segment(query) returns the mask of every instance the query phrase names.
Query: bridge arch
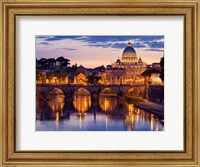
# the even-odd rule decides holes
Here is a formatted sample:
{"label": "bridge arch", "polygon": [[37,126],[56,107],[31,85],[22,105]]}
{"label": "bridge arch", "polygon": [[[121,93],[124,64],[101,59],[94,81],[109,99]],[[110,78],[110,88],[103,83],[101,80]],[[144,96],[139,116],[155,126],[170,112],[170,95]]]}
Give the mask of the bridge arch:
{"label": "bridge arch", "polygon": [[125,90],[124,91],[124,95],[126,95],[138,97],[144,97],[144,93],[142,89],[138,87],[130,87]]}
{"label": "bridge arch", "polygon": [[48,96],[51,95],[63,95],[65,98],[65,95],[66,97],[65,92],[62,88],[54,87],[55,88],[50,88],[46,93],[46,98],[50,97]]}
{"label": "bridge arch", "polygon": [[110,87],[105,87],[101,89],[100,88],[99,95],[104,95],[117,96],[118,94],[118,92],[114,89]]}
{"label": "bridge arch", "polygon": [[46,98],[46,94],[45,90],[37,90],[36,93],[36,97],[39,99],[45,99]]}
{"label": "bridge arch", "polygon": [[76,110],[77,111],[80,113],[84,113],[88,111],[90,109],[91,105],[91,93],[88,89],[81,87],[77,89],[74,92],[73,99],[73,103],[74,107]]}
{"label": "bridge arch", "polygon": [[90,95],[90,97],[92,93],[91,92],[91,91],[86,88],[82,87],[80,87],[74,90],[74,95]]}

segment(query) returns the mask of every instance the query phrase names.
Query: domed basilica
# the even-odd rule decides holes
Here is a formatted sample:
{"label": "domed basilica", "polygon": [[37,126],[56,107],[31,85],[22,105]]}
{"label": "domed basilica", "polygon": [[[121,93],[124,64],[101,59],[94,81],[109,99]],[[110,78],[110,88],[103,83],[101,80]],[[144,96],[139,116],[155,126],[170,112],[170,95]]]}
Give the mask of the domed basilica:
{"label": "domed basilica", "polygon": [[145,62],[144,63],[140,57],[138,60],[137,54],[135,50],[132,46],[131,42],[128,42],[128,46],[124,49],[121,59],[118,58],[117,61],[112,64],[112,68],[120,68],[125,69],[126,75],[125,74],[122,78],[122,82],[123,84],[130,83],[134,83],[136,82],[136,78],[140,77],[142,72],[144,72],[147,68],[147,64]]}

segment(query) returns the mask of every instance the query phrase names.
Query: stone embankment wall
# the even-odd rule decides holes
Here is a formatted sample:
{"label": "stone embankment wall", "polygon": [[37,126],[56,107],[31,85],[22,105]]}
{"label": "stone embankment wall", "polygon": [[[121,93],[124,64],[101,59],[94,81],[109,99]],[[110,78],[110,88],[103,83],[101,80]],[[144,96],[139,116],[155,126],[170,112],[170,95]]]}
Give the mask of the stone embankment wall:
{"label": "stone embankment wall", "polygon": [[148,97],[150,101],[160,104],[164,105],[164,85],[149,85],[148,92]]}

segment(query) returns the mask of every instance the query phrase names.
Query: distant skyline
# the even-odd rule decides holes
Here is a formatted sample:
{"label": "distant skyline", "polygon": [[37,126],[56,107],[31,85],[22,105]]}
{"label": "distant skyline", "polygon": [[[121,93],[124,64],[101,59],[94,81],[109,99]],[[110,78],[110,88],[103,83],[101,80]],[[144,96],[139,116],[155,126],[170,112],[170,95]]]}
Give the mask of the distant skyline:
{"label": "distant skyline", "polygon": [[36,59],[45,58],[56,58],[61,56],[70,60],[71,65],[77,63],[78,66],[82,65],[87,68],[92,68],[103,65],[108,65],[116,61],[118,57],[121,58],[123,50],[127,47],[127,43],[130,41],[132,44],[132,46],[136,51],[138,58],[142,57],[142,60],[149,64],[156,62],[160,62],[160,58],[163,57],[164,47],[164,36],[63,36],[41,35],[37,35],[36,38]]}

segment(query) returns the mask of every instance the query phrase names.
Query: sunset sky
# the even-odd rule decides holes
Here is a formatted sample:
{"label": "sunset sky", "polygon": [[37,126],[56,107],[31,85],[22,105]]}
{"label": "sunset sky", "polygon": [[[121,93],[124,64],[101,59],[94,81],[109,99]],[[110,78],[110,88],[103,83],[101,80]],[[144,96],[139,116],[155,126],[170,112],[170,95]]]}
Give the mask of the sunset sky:
{"label": "sunset sky", "polygon": [[164,47],[164,36],[51,36],[38,35],[36,38],[36,59],[45,58],[56,58],[61,56],[66,58],[70,60],[71,65],[77,63],[78,66],[83,65],[84,67],[91,68],[96,67],[102,65],[107,65],[112,63],[117,60],[118,57],[121,58],[123,50],[126,48],[128,42],[131,41],[133,47],[136,51],[138,58],[141,57],[143,61],[144,61],[148,64],[155,62],[160,62],[160,58],[163,57]]}

